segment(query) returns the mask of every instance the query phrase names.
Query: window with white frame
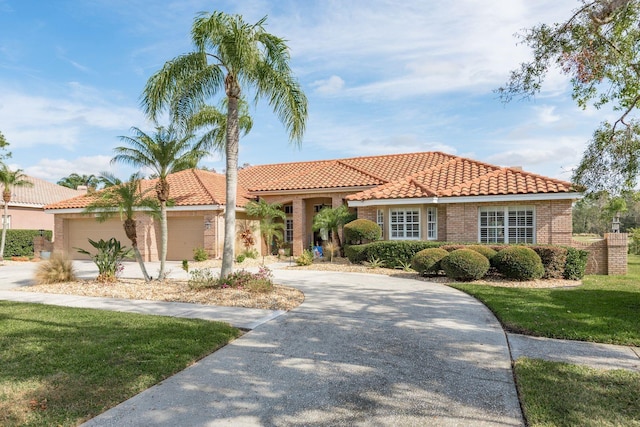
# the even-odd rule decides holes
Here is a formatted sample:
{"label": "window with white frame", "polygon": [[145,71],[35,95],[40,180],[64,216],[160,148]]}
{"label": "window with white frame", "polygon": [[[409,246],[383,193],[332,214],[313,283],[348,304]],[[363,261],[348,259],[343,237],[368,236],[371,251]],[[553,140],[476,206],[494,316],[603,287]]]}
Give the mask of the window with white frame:
{"label": "window with white frame", "polygon": [[378,209],[377,212],[376,220],[377,224],[380,228],[382,233],[381,237],[384,239],[384,234],[385,236],[384,229],[384,211],[380,209]]}
{"label": "window with white frame", "polygon": [[535,243],[535,212],[533,207],[522,206],[524,207],[492,207],[480,208],[479,215],[479,241],[483,243]]}
{"label": "window with white frame", "polygon": [[285,242],[289,243],[293,242],[293,219],[286,219],[285,222],[285,229],[284,238]]}
{"label": "window with white frame", "polygon": [[427,207],[426,211],[427,215],[427,240],[437,240],[437,207]]}
{"label": "window with white frame", "polygon": [[390,239],[395,240],[407,239],[408,240],[420,239],[420,209],[392,209],[390,212]]}

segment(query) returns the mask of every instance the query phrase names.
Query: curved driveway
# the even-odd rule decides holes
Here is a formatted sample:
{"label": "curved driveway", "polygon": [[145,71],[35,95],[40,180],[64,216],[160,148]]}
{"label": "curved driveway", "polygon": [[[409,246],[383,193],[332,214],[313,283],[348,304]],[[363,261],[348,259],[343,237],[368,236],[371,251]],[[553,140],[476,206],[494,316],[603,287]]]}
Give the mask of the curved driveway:
{"label": "curved driveway", "polygon": [[215,426],[219,425],[284,426],[356,425],[367,426],[444,426],[523,425],[505,334],[491,312],[473,298],[446,286],[379,275],[334,273],[313,271],[275,270],[276,282],[297,287],[305,293],[305,302],[298,308],[258,327],[198,363],[88,422],[86,426]]}

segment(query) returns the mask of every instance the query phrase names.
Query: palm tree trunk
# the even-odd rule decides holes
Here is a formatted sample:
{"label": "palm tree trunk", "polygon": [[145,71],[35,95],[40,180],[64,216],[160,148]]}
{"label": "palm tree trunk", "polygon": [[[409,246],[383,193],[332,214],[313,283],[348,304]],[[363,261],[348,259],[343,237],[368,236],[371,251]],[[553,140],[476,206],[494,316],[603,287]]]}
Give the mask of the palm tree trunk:
{"label": "palm tree trunk", "polygon": [[233,269],[234,252],[236,235],[235,224],[235,216],[237,185],[238,148],[239,144],[238,111],[238,98],[234,96],[228,96],[227,132],[226,139],[226,190],[225,229],[221,277],[225,277],[232,273]]}
{"label": "palm tree trunk", "polygon": [[8,201],[4,201],[3,215],[2,222],[2,232],[0,246],[0,261],[4,260],[4,255],[6,240],[6,221],[8,214]]}
{"label": "palm tree trunk", "polygon": [[160,201],[161,216],[160,221],[161,235],[160,258],[160,269],[158,277],[158,280],[163,281],[165,278],[165,268],[167,252],[168,238],[167,214],[166,209],[166,201]]}
{"label": "palm tree trunk", "polygon": [[145,282],[150,282],[151,280],[146,269],[145,265],[137,245],[135,245],[134,247],[133,245],[134,254],[135,258],[139,264],[140,267],[143,274],[143,275]]}

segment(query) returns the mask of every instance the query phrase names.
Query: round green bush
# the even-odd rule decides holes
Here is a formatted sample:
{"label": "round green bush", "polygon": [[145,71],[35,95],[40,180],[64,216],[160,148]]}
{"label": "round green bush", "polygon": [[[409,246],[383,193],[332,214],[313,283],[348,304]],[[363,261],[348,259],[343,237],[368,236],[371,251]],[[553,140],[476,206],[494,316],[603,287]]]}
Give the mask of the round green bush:
{"label": "round green bush", "polygon": [[499,251],[493,258],[493,263],[500,273],[506,277],[517,280],[529,280],[538,279],[543,276],[545,271],[539,256],[535,251],[527,247],[521,246],[512,246]]}
{"label": "round green bush", "polygon": [[483,255],[490,261],[497,253],[498,252],[488,246],[482,245],[470,245],[465,248],[473,250]]}
{"label": "round green bush", "polygon": [[382,232],[379,225],[371,220],[363,219],[357,219],[344,225],[344,236],[346,244],[353,245],[361,244],[381,239]]}
{"label": "round green bush", "polygon": [[428,248],[418,252],[411,258],[411,267],[420,274],[423,275],[426,273],[434,273],[441,269],[440,261],[449,254],[447,251],[439,248]]}
{"label": "round green bush", "polygon": [[479,279],[483,277],[488,272],[490,265],[489,260],[483,255],[471,249],[458,249],[451,252],[444,258],[440,262],[442,268],[447,276],[455,280],[468,281]]}

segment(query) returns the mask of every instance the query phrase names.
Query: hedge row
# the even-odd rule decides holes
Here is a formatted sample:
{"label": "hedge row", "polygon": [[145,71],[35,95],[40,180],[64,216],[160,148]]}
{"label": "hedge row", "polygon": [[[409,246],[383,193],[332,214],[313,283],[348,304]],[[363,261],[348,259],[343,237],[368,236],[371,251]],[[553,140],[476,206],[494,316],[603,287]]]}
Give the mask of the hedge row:
{"label": "hedge row", "polygon": [[402,266],[411,263],[415,255],[422,250],[430,248],[440,248],[450,252],[460,249],[471,249],[482,254],[490,260],[500,251],[505,248],[517,246],[530,248],[539,256],[544,268],[543,278],[563,278],[573,280],[578,280],[584,277],[588,255],[588,252],[570,247],[547,245],[481,245],[476,243],[464,244],[454,244],[446,242],[422,241],[376,241],[369,244],[345,246],[345,256],[353,263],[359,264],[363,262],[374,258],[384,261],[384,265],[393,268]]}
{"label": "hedge row", "polygon": [[[13,256],[33,256],[34,254],[33,238],[40,236],[40,230],[8,229],[6,233],[6,239],[4,255],[6,259]],[[52,230],[45,230],[44,234],[48,241],[52,239]]]}

